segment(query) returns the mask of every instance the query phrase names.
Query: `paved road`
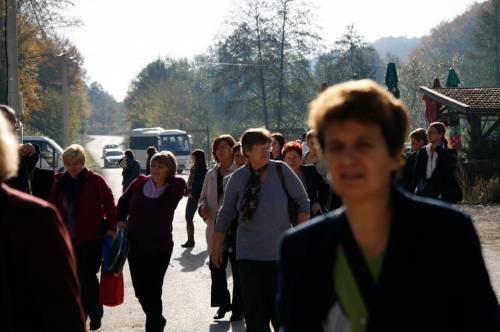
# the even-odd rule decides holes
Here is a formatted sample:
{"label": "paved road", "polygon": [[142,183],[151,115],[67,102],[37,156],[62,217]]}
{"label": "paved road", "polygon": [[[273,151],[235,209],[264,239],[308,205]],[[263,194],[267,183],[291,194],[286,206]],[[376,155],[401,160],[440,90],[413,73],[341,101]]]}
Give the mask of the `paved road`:
{"label": "paved road", "polygon": [[[181,248],[180,244],[185,242],[186,237],[184,213],[187,200],[183,198],[176,211],[173,224],[174,249],[171,261],[164,280],[163,293],[164,315],[167,320],[167,331],[207,331],[216,332],[245,330],[243,322],[229,323],[230,314],[226,314],[226,320],[213,321],[212,317],[217,309],[210,307],[210,275],[204,234],[205,225],[199,217],[195,216],[195,236],[196,246],[192,249]],[[99,331],[144,331],[145,316],[134,294],[129,273],[128,266],[125,266],[125,303],[115,308],[106,307],[102,327]],[[101,155],[103,144],[119,144],[124,140],[120,137],[114,136],[93,136],[94,140],[87,144],[86,148],[93,158],[102,165]],[[102,172],[112,189],[116,200],[121,196],[121,169],[103,169]]]}
{"label": "paved road", "polygon": [[[164,315],[167,320],[167,331],[209,331],[213,332],[226,331],[244,331],[244,323],[229,323],[229,313],[226,320],[214,322],[212,318],[215,312],[215,308],[210,308],[210,276],[204,235],[205,225],[199,217],[195,216],[195,235],[196,247],[192,249],[184,249],[179,246],[186,240],[184,213],[187,199],[183,198],[180,203],[175,214],[173,226],[173,235],[175,243],[170,266],[166,274],[163,290]],[[473,215],[483,246],[483,252],[497,296],[500,296],[500,222],[497,218],[500,214],[500,206],[474,206],[460,208]],[[125,274],[125,303],[115,308],[106,307],[101,331],[142,331],[145,318],[141,308],[134,294],[127,265],[124,270]],[[101,153],[103,144],[119,144],[124,140],[120,137],[114,136],[93,136],[94,140],[87,144],[87,149],[102,167]],[[104,169],[102,171],[108,183],[112,188],[115,198],[118,199],[121,193],[121,169]]]}

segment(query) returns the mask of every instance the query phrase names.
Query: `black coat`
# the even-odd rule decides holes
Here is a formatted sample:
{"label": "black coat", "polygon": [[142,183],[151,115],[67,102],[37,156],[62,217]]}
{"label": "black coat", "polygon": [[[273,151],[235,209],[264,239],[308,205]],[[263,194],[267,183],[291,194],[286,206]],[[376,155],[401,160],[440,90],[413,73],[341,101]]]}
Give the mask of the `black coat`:
{"label": "black coat", "polygon": [[[366,331],[424,331],[428,332],[465,331],[500,331],[500,319],[498,301],[492,288],[482,255],[480,243],[470,217],[445,204],[407,194],[394,188],[392,196],[393,222],[381,272],[375,291]],[[345,227],[349,227],[344,211],[341,209],[319,217],[288,232],[282,241],[279,271],[278,299],[281,331],[323,331],[323,324],[337,298],[333,276],[337,249]]]}
{"label": "black coat", "polygon": [[123,180],[122,179],[123,191],[125,191],[126,190],[132,181],[136,179],[140,174],[140,169],[141,171],[140,165],[136,160],[131,158],[127,158],[126,161],[126,165],[122,172]]}
{"label": "black coat", "polygon": [[451,203],[456,203],[462,200],[462,193],[456,175],[456,170],[457,154],[455,150],[441,147],[437,147],[436,150],[438,157],[435,170],[430,178],[426,180],[426,171],[428,159],[426,148],[424,147],[417,152],[414,152],[409,155],[406,163],[403,169],[400,184],[408,191],[417,195],[435,198],[439,198],[444,201]]}
{"label": "black coat", "polygon": [[35,166],[39,161],[40,151],[39,146],[35,144],[35,153],[31,156],[20,157],[20,160],[18,172],[18,176],[10,179],[6,182],[10,187],[23,192],[32,194],[32,195],[48,201],[54,180],[54,171],[52,170],[41,169]]}
{"label": "black coat", "polygon": [[319,203],[323,212],[327,211],[327,205],[330,193],[330,188],[328,184],[324,179],[319,173],[314,165],[304,165],[300,167],[302,172],[303,173],[306,185],[306,189],[311,206],[315,202]]}
{"label": "black coat", "polygon": [[193,166],[190,170],[190,179],[192,176],[191,188],[189,188],[191,194],[193,198],[194,199],[198,200],[200,198],[207,170],[206,168],[193,168]]}

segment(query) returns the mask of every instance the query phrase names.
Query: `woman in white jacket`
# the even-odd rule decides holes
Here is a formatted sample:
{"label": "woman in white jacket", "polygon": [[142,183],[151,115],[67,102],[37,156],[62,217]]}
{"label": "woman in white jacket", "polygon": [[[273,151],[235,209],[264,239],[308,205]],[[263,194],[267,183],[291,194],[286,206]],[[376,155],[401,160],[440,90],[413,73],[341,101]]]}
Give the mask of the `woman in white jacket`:
{"label": "woman in white jacket", "polygon": [[[214,140],[212,147],[212,153],[217,165],[208,171],[205,178],[198,206],[198,212],[207,225],[206,232],[206,236],[208,253],[211,253],[211,245],[215,221],[218,210],[222,202],[223,186],[223,178],[234,171],[235,167],[233,160],[232,148],[236,143],[233,137],[229,135],[221,135]],[[219,308],[213,319],[219,319],[223,318],[227,312],[232,310],[231,320],[242,320],[241,296],[239,289],[233,288],[233,300],[231,305],[229,289],[227,287],[227,282],[225,270],[229,259],[233,270],[233,262],[228,251],[224,251],[224,263],[218,268],[211,263],[209,265],[211,272],[212,285],[211,288],[211,306]]]}

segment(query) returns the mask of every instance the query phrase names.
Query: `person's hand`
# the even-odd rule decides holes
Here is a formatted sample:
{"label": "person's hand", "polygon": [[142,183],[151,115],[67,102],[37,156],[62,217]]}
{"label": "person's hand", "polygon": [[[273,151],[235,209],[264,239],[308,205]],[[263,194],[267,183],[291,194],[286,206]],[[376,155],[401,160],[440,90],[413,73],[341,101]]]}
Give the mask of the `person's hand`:
{"label": "person's hand", "polygon": [[206,220],[208,218],[209,214],[208,208],[205,206],[201,206],[199,210],[199,214],[203,220]]}
{"label": "person's hand", "polygon": [[321,213],[321,206],[318,202],[314,202],[312,205],[311,210],[312,214],[317,215],[315,214]]}
{"label": "person's hand", "polygon": [[28,144],[21,144],[19,147],[19,152],[22,157],[31,156],[35,154],[36,152],[36,148],[30,143],[26,143]]}
{"label": "person's hand", "polygon": [[222,251],[222,250],[220,246],[214,245],[212,249],[212,251],[210,255],[210,259],[213,265],[219,269],[223,262]]}

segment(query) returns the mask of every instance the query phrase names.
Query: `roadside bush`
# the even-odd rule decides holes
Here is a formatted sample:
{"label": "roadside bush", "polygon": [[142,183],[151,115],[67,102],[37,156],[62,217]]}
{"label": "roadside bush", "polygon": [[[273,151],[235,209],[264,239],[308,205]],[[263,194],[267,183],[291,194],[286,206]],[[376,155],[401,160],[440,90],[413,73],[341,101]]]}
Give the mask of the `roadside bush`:
{"label": "roadside bush", "polygon": [[500,182],[499,178],[493,178],[486,180],[480,178],[475,181],[474,185],[470,186],[462,186],[463,192],[463,203],[468,204],[489,204],[493,203],[500,204]]}

